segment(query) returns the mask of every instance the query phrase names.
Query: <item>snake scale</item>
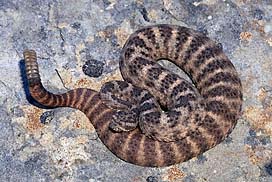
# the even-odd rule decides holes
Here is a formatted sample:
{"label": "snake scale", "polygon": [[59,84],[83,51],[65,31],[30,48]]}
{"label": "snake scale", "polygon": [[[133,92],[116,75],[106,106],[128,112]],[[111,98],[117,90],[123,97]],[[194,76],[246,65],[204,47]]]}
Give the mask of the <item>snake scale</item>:
{"label": "snake scale", "polygon": [[[222,47],[204,35],[189,28],[173,25],[160,24],[142,28],[133,33],[126,42],[121,52],[120,61],[120,70],[125,81],[114,81],[104,84],[99,92],[85,88],[74,89],[61,94],[53,94],[46,90],[41,83],[35,50],[24,50],[24,57],[30,94],[40,104],[50,107],[70,107],[78,109],[85,113],[94,126],[101,141],[117,156],[126,161],[137,165],[154,167],[167,166],[186,161],[208,150],[224,140],[234,128],[241,113],[242,99],[242,86],[235,67],[223,52]],[[167,59],[186,72],[191,79],[192,83],[185,80],[161,66],[156,62],[161,59]]]}

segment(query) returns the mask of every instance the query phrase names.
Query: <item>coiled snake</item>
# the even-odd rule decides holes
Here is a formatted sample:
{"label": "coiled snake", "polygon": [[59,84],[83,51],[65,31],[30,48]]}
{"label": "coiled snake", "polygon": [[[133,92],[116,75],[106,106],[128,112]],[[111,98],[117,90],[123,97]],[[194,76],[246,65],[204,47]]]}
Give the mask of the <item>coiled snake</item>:
{"label": "coiled snake", "polygon": [[[120,70],[125,81],[115,81],[104,84],[99,92],[84,88],[78,88],[62,94],[54,94],[47,91],[42,85],[39,74],[35,51],[31,50],[24,51],[24,56],[30,93],[37,102],[47,107],[70,107],[78,109],[85,113],[94,126],[99,137],[106,146],[118,157],[128,162],[143,166],[167,166],[188,160],[208,150],[224,140],[233,129],[240,115],[242,102],[242,89],[241,82],[233,65],[223,52],[220,46],[202,34],[188,28],[179,26],[162,24],[142,28],[131,35],[123,47],[120,58]],[[190,83],[156,63],[159,59],[166,59],[172,62],[185,71],[194,83]]]}

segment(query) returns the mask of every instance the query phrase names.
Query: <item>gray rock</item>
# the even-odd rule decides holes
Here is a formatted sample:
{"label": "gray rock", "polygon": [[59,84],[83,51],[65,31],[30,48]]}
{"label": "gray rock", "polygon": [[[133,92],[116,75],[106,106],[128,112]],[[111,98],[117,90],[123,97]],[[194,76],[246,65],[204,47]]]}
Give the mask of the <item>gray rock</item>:
{"label": "gray rock", "polygon": [[[0,181],[153,181],[272,181],[271,167],[272,155],[271,131],[272,75],[272,48],[271,27],[272,17],[271,10],[272,6],[270,0],[259,1],[258,4],[249,1],[227,0],[223,1],[201,0],[191,1],[165,0],[161,1],[149,0],[136,1],[130,0],[77,1],[43,0],[14,1],[0,0],[0,9],[0,111]],[[95,85],[110,76],[116,74],[121,49],[129,34],[143,26],[158,23],[165,23],[183,25],[200,31],[220,43],[224,50],[238,70],[243,84],[244,97],[243,114],[232,134],[221,144],[199,156],[187,162],[166,168],[145,168],[126,163],[115,156],[103,145],[84,115],[67,108],[59,108],[52,111],[37,108],[32,105],[34,101],[30,99],[23,70],[22,53],[24,49],[35,49],[38,54],[38,61],[43,83],[50,91],[59,93],[68,90],[64,87],[72,88],[84,86],[99,90],[100,85]],[[169,62],[163,61],[162,65],[186,77],[186,75]],[[87,77],[82,70],[83,65],[89,60],[97,60],[88,65],[87,73],[91,76],[89,84]]]}

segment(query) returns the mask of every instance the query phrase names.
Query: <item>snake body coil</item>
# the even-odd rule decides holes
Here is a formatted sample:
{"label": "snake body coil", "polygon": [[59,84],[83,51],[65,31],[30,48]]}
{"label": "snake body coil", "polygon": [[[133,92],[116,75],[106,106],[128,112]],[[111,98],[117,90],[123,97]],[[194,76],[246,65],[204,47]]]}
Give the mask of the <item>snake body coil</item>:
{"label": "snake body coil", "polygon": [[[233,65],[223,52],[221,47],[205,36],[191,29],[183,27],[163,24],[142,28],[131,35],[122,50],[120,61],[120,70],[125,81],[115,81],[107,83],[103,86],[100,92],[84,88],[75,89],[62,94],[54,94],[47,91],[41,83],[35,52],[31,50],[24,51],[24,56],[26,64],[26,70],[31,96],[42,105],[52,107],[72,107],[81,110],[90,119],[103,143],[118,157],[128,162],[143,166],[167,166],[188,160],[206,151],[221,142],[233,129],[240,114],[242,102],[242,86],[237,73]],[[159,65],[155,62],[161,59],[168,59],[186,72],[190,77],[195,86]]]}

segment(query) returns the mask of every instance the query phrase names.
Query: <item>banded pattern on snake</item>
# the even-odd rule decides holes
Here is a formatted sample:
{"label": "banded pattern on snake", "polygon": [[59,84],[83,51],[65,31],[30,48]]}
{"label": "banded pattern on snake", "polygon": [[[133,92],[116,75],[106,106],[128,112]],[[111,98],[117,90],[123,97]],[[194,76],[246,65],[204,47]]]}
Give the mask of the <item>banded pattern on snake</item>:
{"label": "banded pattern on snake", "polygon": [[[125,81],[112,81],[102,86],[100,92],[85,88],[78,88],[62,94],[54,94],[47,91],[43,86],[40,79],[35,50],[25,50],[24,55],[30,94],[37,102],[47,107],[70,107],[78,109],[85,113],[94,126],[102,142],[118,157],[133,164],[144,166],[167,166],[188,160],[208,150],[224,140],[234,128],[240,115],[242,102],[242,86],[236,70],[233,65],[223,52],[221,47],[204,35],[189,28],[173,25],[162,24],[145,27],[138,30],[129,37],[122,50],[120,60],[120,70]],[[161,59],[166,59],[172,62],[185,71],[192,80],[192,84],[156,63]]]}

